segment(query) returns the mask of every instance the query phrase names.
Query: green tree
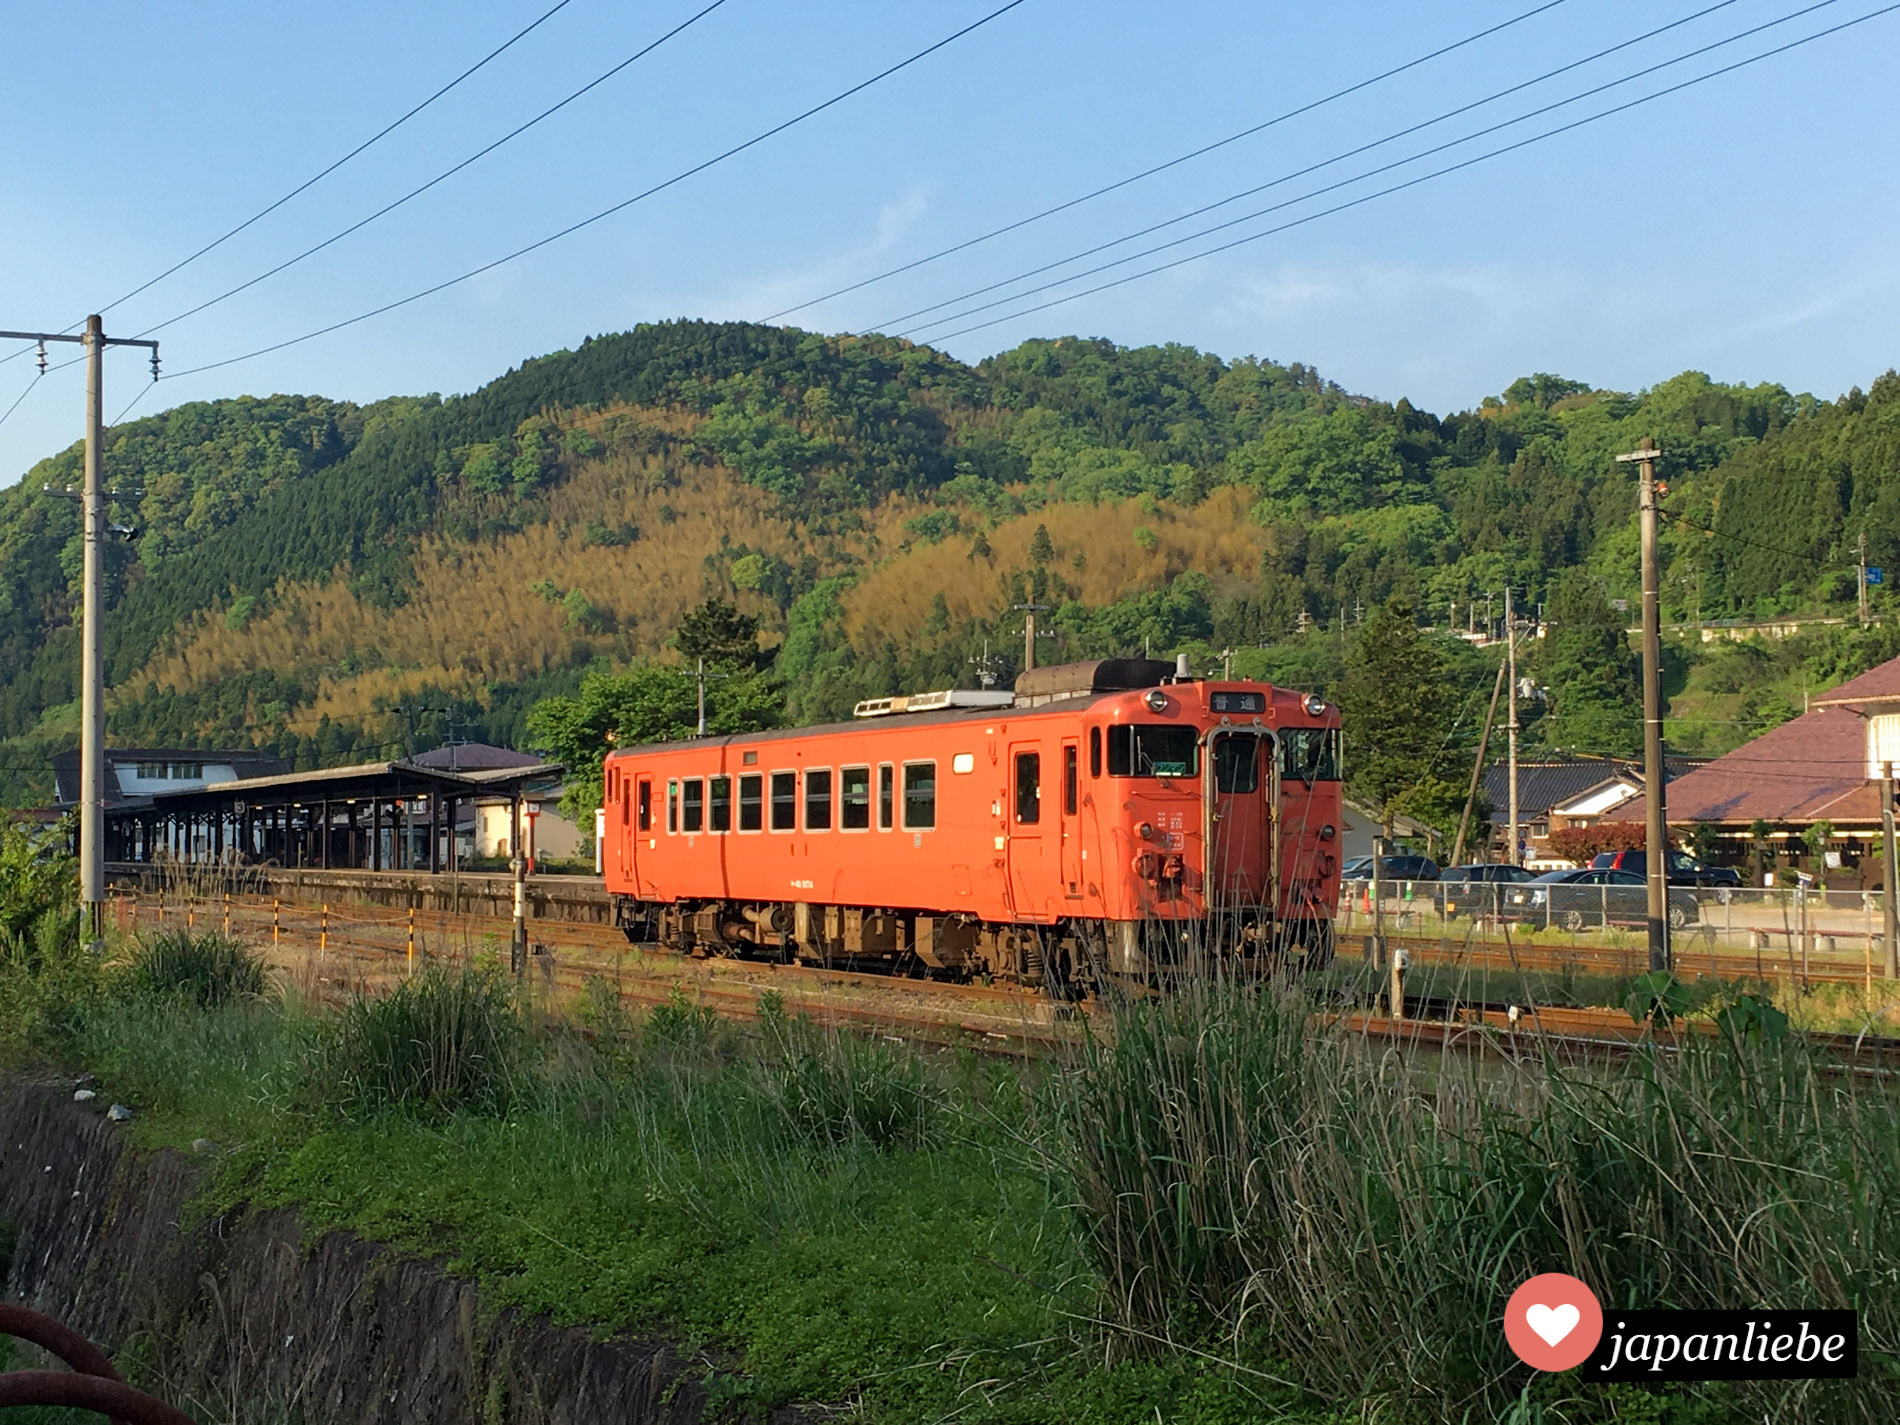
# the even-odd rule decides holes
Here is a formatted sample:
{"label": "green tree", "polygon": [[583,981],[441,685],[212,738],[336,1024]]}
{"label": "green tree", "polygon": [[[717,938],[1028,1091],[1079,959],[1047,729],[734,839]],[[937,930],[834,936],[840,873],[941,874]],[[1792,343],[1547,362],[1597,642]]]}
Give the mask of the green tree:
{"label": "green tree", "polygon": [[673,646],[690,662],[703,658],[712,667],[734,666],[757,671],[769,665],[772,655],[758,649],[759,620],[738,610],[736,606],[718,597],[710,597],[686,614],[674,635]]}
{"label": "green tree", "polygon": [[1412,808],[1433,822],[1462,798],[1456,795],[1454,732],[1459,699],[1440,651],[1418,626],[1414,607],[1401,597],[1382,604],[1354,635],[1338,695],[1348,739],[1346,761],[1350,791],[1379,811],[1389,831],[1392,815]]}
{"label": "green tree", "polygon": [[[562,813],[586,827],[602,801],[603,759],[612,748],[692,738],[697,726],[697,683],[693,673],[675,666],[641,663],[622,670],[589,672],[577,695],[545,698],[529,712],[525,724],[530,745],[566,764],[570,780],[561,802]],[[782,694],[774,683],[761,674],[737,672],[708,682],[708,732],[723,735],[780,726],[784,713]]]}
{"label": "green tree", "polygon": [[1558,576],[1551,590],[1546,631],[1537,662],[1552,704],[1543,735],[1550,746],[1606,755],[1633,756],[1640,752],[1642,695],[1637,661],[1629,646],[1622,621],[1592,576],[1584,569],[1568,569]]}

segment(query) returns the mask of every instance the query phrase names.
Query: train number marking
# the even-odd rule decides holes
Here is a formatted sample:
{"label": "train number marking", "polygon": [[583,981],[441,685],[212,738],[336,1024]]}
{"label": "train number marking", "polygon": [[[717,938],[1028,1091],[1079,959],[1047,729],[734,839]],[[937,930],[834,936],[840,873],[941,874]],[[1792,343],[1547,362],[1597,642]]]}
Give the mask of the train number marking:
{"label": "train number marking", "polygon": [[790,883],[791,888],[797,890],[810,890],[814,888],[814,882],[811,880],[792,879]]}

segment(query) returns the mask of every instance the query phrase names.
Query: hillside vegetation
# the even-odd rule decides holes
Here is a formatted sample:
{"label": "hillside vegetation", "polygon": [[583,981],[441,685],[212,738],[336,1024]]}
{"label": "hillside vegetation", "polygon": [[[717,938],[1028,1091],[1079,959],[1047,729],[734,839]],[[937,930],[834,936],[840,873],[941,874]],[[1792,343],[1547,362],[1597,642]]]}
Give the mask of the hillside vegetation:
{"label": "hillside vegetation", "polygon": [[[760,619],[792,717],[835,717],[860,696],[1013,675],[1022,656],[1019,603],[1049,604],[1043,661],[1141,651],[1232,657],[1236,671],[1329,688],[1342,676],[1340,630],[1397,596],[1440,625],[1511,583],[1529,608],[1564,605],[1597,645],[1614,639],[1608,603],[1635,593],[1634,483],[1612,457],[1651,435],[1669,452],[1668,618],[1839,612],[1853,602],[1853,539],[1864,530],[1873,562],[1900,562],[1900,377],[1827,403],[1774,386],[1726,386],[1692,371],[1632,395],[1541,374],[1447,417],[1351,395],[1306,366],[1077,339],[1032,341],[971,367],[922,346],[746,325],[683,321],[649,326],[528,361],[469,396],[392,399],[369,407],[288,396],[194,404],[114,430],[107,458],[112,483],[145,487],[138,543],[111,547],[107,645],[114,741],[270,745],[306,765],[384,754],[453,734],[516,741],[536,700],[576,689],[586,670],[661,656],[688,608],[721,597]],[[42,462],[0,500],[0,736],[17,793],[75,729],[77,512],[38,489],[77,481],[77,447]],[[1693,711],[1704,747],[1739,740],[1742,718],[1713,690]],[[1674,680],[1685,696],[1701,689],[1686,649]],[[1844,672],[1865,655],[1835,648],[1817,661]],[[1742,692],[1753,665],[1715,679]]]}

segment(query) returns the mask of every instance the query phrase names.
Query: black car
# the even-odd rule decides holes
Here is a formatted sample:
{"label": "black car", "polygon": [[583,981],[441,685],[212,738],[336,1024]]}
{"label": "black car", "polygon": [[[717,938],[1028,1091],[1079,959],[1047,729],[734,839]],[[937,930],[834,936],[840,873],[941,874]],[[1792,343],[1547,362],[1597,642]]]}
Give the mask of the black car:
{"label": "black car", "polygon": [[[1643,877],[1625,870],[1587,868],[1547,873],[1505,891],[1505,913],[1510,919],[1534,925],[1557,927],[1571,932],[1613,924],[1644,924],[1647,920],[1647,887]],[[1669,887],[1667,893],[1667,913],[1670,926],[1680,928],[1700,920],[1699,901],[1689,889]]]}
{"label": "black car", "polygon": [[[1733,891],[1742,887],[1741,875],[1734,868],[1709,866],[1682,851],[1670,850],[1666,857],[1666,880],[1670,886],[1689,886],[1713,889],[1719,902],[1727,904]],[[1640,877],[1647,876],[1647,855],[1645,850],[1602,851],[1592,860],[1591,869],[1612,869],[1630,872]]]}
{"label": "black car", "polygon": [[[1406,854],[1391,854],[1378,858],[1378,878],[1382,884],[1436,881],[1440,875],[1440,869],[1436,862],[1425,856]],[[1371,881],[1373,856],[1353,858],[1342,867],[1342,881],[1350,883],[1365,883]]]}
{"label": "black car", "polygon": [[1505,886],[1524,883],[1533,879],[1533,873],[1519,866],[1487,863],[1456,866],[1444,869],[1433,889],[1435,908],[1444,916],[1497,913],[1505,905]]}

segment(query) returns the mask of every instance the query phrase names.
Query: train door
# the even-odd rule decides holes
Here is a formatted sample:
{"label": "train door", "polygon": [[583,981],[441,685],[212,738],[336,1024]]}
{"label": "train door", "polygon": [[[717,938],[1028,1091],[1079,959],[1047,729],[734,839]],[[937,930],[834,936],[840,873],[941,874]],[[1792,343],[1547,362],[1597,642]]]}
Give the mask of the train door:
{"label": "train door", "polygon": [[647,849],[645,842],[652,834],[654,815],[653,779],[643,774],[636,780],[631,797],[625,799],[622,812],[631,819],[631,829],[624,830],[621,840],[623,863],[623,874],[633,880],[638,893],[644,896],[652,894],[652,886],[642,883],[638,873],[643,861],[649,860],[642,855]]}
{"label": "train door", "polygon": [[1079,813],[1080,785],[1080,744],[1078,739],[1065,739],[1062,744],[1058,808],[1060,877],[1066,898],[1079,899],[1082,894],[1081,831]]}
{"label": "train door", "polygon": [[1270,737],[1258,731],[1221,729],[1211,739],[1210,760],[1214,774],[1208,781],[1210,798],[1206,882],[1209,904],[1216,908],[1237,909],[1272,905],[1272,819]]}
{"label": "train door", "polygon": [[1044,834],[1043,759],[1037,744],[1011,744],[1010,751],[1009,833],[1007,839],[1008,880],[1013,911],[1018,918],[1049,920],[1048,885],[1049,868],[1045,864],[1047,838]]}

